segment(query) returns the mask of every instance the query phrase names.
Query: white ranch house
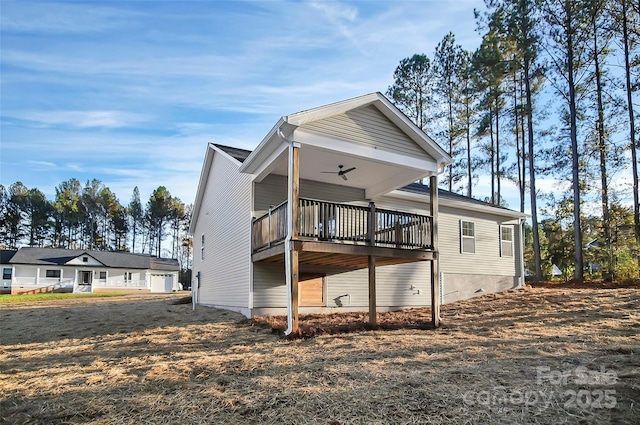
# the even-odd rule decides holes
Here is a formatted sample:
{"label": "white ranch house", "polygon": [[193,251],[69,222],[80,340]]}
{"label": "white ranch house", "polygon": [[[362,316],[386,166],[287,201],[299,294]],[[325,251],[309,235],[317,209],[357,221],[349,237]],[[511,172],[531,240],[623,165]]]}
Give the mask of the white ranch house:
{"label": "white ranch house", "polygon": [[2,275],[2,292],[14,294],[57,291],[86,293],[111,291],[124,292],[171,292],[180,289],[178,278],[179,266],[177,260],[160,258],[147,255],[116,252],[47,248],[22,248],[16,251],[2,251]]}
{"label": "white ranch house", "polygon": [[[207,146],[190,228],[194,240],[193,295],[197,304],[239,311],[248,316],[287,313],[289,324],[286,334],[298,330],[298,313],[368,310],[370,321],[375,324],[375,312],[431,305],[434,326],[440,325],[440,304],[524,285],[522,234],[525,214],[438,189],[438,177],[451,161],[449,155],[379,92],[282,117],[253,152],[211,143]],[[414,182],[428,180],[428,186]]]}

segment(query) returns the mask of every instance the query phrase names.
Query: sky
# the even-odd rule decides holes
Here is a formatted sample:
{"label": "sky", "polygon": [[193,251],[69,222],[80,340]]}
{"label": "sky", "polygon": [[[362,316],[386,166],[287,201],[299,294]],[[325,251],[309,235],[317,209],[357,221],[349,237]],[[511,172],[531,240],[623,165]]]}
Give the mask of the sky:
{"label": "sky", "polygon": [[[19,180],[29,188],[36,187],[53,200],[57,184],[74,177],[81,181],[98,178],[116,194],[124,206],[129,203],[134,186],[139,187],[143,203],[160,184],[185,203],[193,203],[207,143],[212,142],[253,150],[281,116],[372,92],[384,92],[393,83],[393,71],[401,59],[420,52],[432,57],[435,47],[450,30],[465,49],[474,50],[480,43],[473,12],[474,8],[484,10],[483,0],[369,1],[107,1],[44,2],[0,0],[0,183],[6,187]],[[507,205],[516,210],[519,204],[515,188],[506,187]],[[481,179],[474,193],[489,197],[488,179]]]}

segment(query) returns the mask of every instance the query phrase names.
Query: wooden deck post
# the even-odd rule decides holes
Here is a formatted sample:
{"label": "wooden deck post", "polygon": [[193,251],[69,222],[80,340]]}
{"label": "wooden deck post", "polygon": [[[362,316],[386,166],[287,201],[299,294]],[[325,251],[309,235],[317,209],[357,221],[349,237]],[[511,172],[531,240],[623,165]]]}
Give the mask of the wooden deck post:
{"label": "wooden deck post", "polygon": [[368,272],[369,294],[369,324],[376,327],[377,321],[376,291],[376,278],[375,267],[376,261],[375,256],[369,255],[368,258]]}
{"label": "wooden deck post", "polygon": [[437,175],[432,175],[430,178],[430,211],[432,218],[433,259],[431,261],[431,298],[432,322],[435,328],[440,326],[440,295],[438,261],[439,254],[438,239],[438,182]]}
{"label": "wooden deck post", "polygon": [[[377,322],[376,286],[376,272],[375,274],[376,260],[374,255],[368,255],[368,271],[369,311],[369,322],[371,326],[376,326]],[[375,246],[376,228],[376,208],[374,202],[370,202],[369,205],[370,208],[368,221],[369,241],[369,245]]]}
{"label": "wooden deck post", "polygon": [[[292,189],[291,193],[292,195],[290,200],[292,213],[290,219],[292,223],[291,234],[292,241],[298,240],[299,190],[299,148],[296,144],[292,143],[290,149],[292,149],[292,165],[291,169],[292,173],[291,180]],[[291,243],[291,281],[292,289],[291,293],[292,315],[293,324],[292,329],[292,333],[297,333],[299,328],[299,269],[298,252],[294,243]]]}

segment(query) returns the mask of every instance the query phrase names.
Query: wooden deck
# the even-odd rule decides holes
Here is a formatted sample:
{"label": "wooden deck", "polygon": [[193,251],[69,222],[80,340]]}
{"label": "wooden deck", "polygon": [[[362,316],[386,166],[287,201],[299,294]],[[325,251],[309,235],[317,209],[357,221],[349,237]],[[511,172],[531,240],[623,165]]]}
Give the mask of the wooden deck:
{"label": "wooden deck", "polygon": [[[432,217],[405,212],[377,209],[373,203],[366,207],[305,199],[300,198],[298,213],[297,239],[293,241],[295,250],[299,252],[299,262],[301,266],[309,265],[354,270],[368,267],[368,258],[374,255],[378,266],[429,260],[434,260],[433,245],[433,224]],[[286,218],[286,202],[272,209],[265,215],[253,221],[252,258],[254,262],[283,263],[284,259],[287,216]]]}

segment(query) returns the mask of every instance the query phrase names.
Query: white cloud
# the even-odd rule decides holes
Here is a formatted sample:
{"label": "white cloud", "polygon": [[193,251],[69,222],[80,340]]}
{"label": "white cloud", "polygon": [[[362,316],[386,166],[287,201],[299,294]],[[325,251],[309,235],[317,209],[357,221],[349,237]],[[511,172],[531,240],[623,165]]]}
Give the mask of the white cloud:
{"label": "white cloud", "polygon": [[29,1],[25,2],[14,2],[4,1],[2,5],[2,14],[0,18],[0,26],[3,32],[56,34],[63,33],[87,33],[100,32],[121,26],[133,13],[124,9],[98,6],[94,4],[88,5],[70,3]]}
{"label": "white cloud", "polygon": [[56,164],[51,162],[46,161],[32,160],[28,160],[27,163],[28,163],[35,166],[46,168],[51,168],[56,167]]}
{"label": "white cloud", "polygon": [[112,111],[105,110],[101,111],[62,111],[40,112],[30,112],[20,115],[15,115],[12,117],[34,122],[46,126],[66,126],[78,128],[96,128],[100,127],[107,128],[114,128],[129,127],[150,120],[149,115],[122,111]]}

